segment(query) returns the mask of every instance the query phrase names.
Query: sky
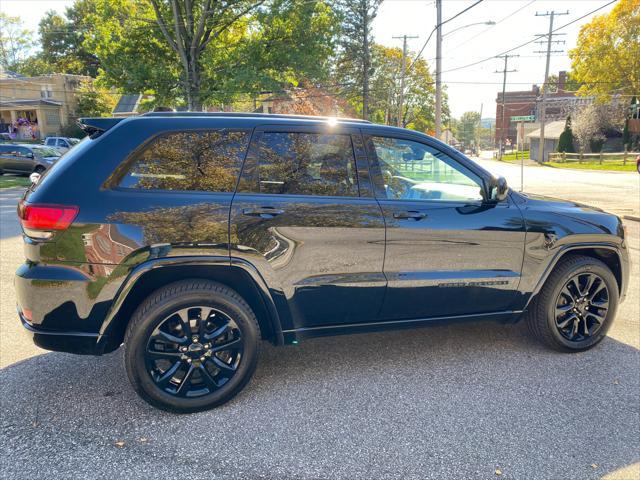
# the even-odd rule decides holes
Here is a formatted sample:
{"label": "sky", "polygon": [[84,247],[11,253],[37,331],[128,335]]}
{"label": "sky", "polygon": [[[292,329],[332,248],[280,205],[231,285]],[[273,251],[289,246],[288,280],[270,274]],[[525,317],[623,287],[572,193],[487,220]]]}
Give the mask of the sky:
{"label": "sky", "polygon": [[[443,26],[442,80],[447,86],[450,108],[455,118],[467,111],[482,111],[483,118],[495,117],[497,93],[502,90],[502,73],[493,73],[504,68],[504,61],[492,58],[511,48],[533,39],[538,35],[549,31],[549,17],[535,15],[552,11],[570,14],[554,17],[554,28],[563,26],[608,3],[611,0],[485,0]],[[408,49],[416,52],[420,50],[436,23],[435,0],[384,0],[373,25],[374,40],[386,46],[402,46],[402,40],[392,37],[404,35],[419,37],[408,41]],[[531,43],[510,53],[519,54],[519,57],[509,59],[508,69],[517,71],[507,74],[507,90],[529,90],[534,83],[540,85],[544,81],[545,55],[534,52],[546,49],[546,45]],[[62,13],[74,0],[0,0],[0,10],[12,16],[20,16],[26,28],[36,31],[39,20],[48,9]],[[565,34],[554,38],[566,43],[553,45],[553,50],[563,50],[551,56],[550,73],[570,69],[571,62],[567,52],[575,47],[580,27],[596,15],[606,13],[615,7],[614,3],[558,31]],[[443,0],[442,16],[443,22],[473,4],[478,0]],[[435,68],[435,34],[424,48],[422,56]],[[488,58],[489,60],[467,68],[447,71]],[[480,25],[466,26],[490,21],[497,22],[494,26]]]}

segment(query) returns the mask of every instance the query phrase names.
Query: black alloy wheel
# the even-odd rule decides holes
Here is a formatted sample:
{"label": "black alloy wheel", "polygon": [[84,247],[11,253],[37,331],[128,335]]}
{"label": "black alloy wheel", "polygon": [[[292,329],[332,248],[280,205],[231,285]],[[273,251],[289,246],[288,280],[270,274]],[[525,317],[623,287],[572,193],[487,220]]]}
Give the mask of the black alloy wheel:
{"label": "black alloy wheel", "polygon": [[167,316],[154,330],[147,343],[145,354],[145,362],[147,370],[155,384],[167,394],[183,397],[196,397],[212,393],[228,382],[236,372],[242,359],[243,345],[242,335],[236,323],[222,311],[208,306],[183,307]]}
{"label": "black alloy wheel", "polygon": [[581,341],[597,333],[604,323],[606,319],[609,306],[609,292],[606,284],[602,278],[596,274],[587,272],[575,275],[566,282],[556,300],[556,307],[555,324],[562,336],[570,341]]}
{"label": "black alloy wheel", "polygon": [[615,316],[619,299],[619,286],[616,277],[610,268],[599,259],[580,254],[569,254],[558,262],[539,292],[532,301],[525,314],[525,320],[530,331],[536,338],[549,347],[564,352],[579,352],[592,348],[605,338]]}
{"label": "black alloy wheel", "polygon": [[179,413],[197,412],[218,406],[228,401],[243,389],[250,379],[256,367],[259,355],[261,335],[260,328],[254,313],[244,299],[236,292],[222,284],[207,280],[182,280],[156,290],[139,305],[129,323],[125,336],[125,365],[130,382],[138,394],[151,405],[169,411]]}

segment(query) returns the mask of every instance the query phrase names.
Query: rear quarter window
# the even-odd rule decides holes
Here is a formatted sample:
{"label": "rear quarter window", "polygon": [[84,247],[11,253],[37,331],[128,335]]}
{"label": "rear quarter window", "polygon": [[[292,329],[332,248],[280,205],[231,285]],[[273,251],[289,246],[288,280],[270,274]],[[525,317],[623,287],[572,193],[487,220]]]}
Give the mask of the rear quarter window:
{"label": "rear quarter window", "polygon": [[217,130],[213,131],[195,131],[173,132],[156,137],[134,154],[126,163],[124,175],[117,185],[122,188],[153,190],[205,191],[218,192],[233,192],[240,172],[249,141],[249,131],[240,131]]}

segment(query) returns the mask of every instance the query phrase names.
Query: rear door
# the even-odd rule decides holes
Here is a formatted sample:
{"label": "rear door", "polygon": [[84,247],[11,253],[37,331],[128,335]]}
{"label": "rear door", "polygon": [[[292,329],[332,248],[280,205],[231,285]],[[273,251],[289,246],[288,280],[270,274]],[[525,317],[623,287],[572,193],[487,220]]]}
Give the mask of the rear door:
{"label": "rear door", "polygon": [[373,134],[365,136],[375,181],[376,193],[384,213],[387,229],[384,272],[388,280],[388,287],[381,315],[382,319],[407,319],[480,314],[508,310],[514,298],[521,274],[525,233],[524,224],[519,209],[508,200],[497,204],[484,204],[482,194],[483,178],[449,152],[411,136],[384,137]]}
{"label": "rear door", "polygon": [[290,318],[283,319],[288,328],[327,327],[375,320],[381,305],[386,283],[382,270],[384,253],[384,222],[380,208],[372,194],[361,136],[357,128],[338,126],[299,127],[291,126],[262,126],[255,130],[231,210],[231,256],[245,259],[255,265],[264,276],[274,298],[290,312]]}

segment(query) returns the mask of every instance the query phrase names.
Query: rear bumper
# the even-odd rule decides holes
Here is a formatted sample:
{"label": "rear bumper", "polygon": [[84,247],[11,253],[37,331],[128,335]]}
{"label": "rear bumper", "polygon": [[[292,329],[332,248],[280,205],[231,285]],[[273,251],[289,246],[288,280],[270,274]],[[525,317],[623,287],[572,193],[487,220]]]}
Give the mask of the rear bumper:
{"label": "rear bumper", "polygon": [[21,323],[35,344],[39,347],[47,350],[89,355],[99,355],[103,353],[99,340],[100,336],[96,334],[77,332],[51,331],[38,328],[29,323],[20,310],[18,313]]}
{"label": "rear bumper", "polygon": [[106,336],[99,333],[107,311],[112,303],[112,295],[96,295],[90,286],[96,281],[76,267],[68,266],[25,263],[18,268],[14,280],[18,313],[21,322],[32,338],[35,344],[44,349],[71,353],[99,355],[105,352]]}

